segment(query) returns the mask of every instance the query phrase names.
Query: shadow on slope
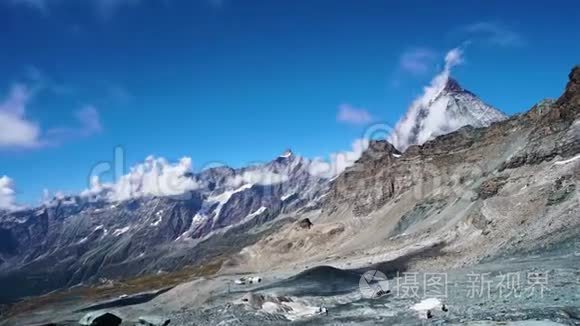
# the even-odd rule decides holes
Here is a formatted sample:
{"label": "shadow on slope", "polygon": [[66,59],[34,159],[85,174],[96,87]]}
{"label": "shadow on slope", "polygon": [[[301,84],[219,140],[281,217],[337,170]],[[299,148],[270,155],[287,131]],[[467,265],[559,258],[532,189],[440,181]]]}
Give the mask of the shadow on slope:
{"label": "shadow on slope", "polygon": [[372,270],[376,270],[382,272],[390,279],[396,277],[398,273],[407,271],[411,262],[416,260],[434,257],[442,255],[441,251],[444,247],[444,244],[438,244],[431,247],[421,249],[393,260],[371,265],[367,267],[355,269],[341,269],[330,266],[317,266],[303,271],[287,279],[259,288],[252,290],[255,292],[266,290],[271,290],[275,291],[280,289],[284,295],[297,296],[330,296],[346,294],[359,288],[360,279],[365,272]]}
{"label": "shadow on slope", "polygon": [[142,293],[127,297],[113,300],[93,305],[79,310],[74,312],[87,312],[97,310],[116,308],[121,307],[139,304],[145,303],[153,299],[162,294],[167,292],[174,287],[167,287],[169,288],[162,289],[158,291],[146,293]]}

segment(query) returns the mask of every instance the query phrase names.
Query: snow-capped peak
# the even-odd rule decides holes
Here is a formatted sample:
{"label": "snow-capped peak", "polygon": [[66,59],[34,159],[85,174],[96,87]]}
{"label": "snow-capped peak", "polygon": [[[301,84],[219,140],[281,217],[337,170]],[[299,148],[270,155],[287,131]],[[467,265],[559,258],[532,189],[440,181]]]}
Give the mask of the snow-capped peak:
{"label": "snow-capped peak", "polygon": [[398,123],[387,140],[403,153],[410,145],[421,144],[438,136],[452,132],[464,126],[469,125],[476,127],[483,127],[488,126],[492,123],[507,118],[505,114],[481,101],[476,95],[465,89],[455,80],[451,76],[451,69],[463,62],[463,50],[459,48],[454,48],[445,55],[445,64],[443,70],[432,79],[429,85],[425,87],[422,94],[416,98],[410,106],[406,114]]}
{"label": "snow-capped peak", "polygon": [[442,91],[448,93],[455,93],[464,92],[465,90],[456,80],[450,77],[448,77],[444,87]]}
{"label": "snow-capped peak", "polygon": [[469,125],[476,127],[485,127],[495,122],[504,120],[507,116],[500,111],[482,101],[473,93],[465,89],[454,79],[446,75],[437,75],[430,86],[425,88],[424,93],[412,103],[404,117],[397,124],[394,131],[390,136],[389,140],[398,150],[403,151],[413,144],[422,144],[438,136],[452,132],[464,126]]}
{"label": "snow-capped peak", "polygon": [[278,157],[283,158],[289,158],[293,156],[294,155],[292,151],[293,150],[288,149],[286,150]]}

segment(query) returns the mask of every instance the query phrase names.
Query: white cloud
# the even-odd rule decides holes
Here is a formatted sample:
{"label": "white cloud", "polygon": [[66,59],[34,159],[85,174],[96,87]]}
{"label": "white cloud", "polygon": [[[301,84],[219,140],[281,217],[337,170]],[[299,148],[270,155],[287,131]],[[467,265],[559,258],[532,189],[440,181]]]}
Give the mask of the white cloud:
{"label": "white cloud", "polygon": [[93,105],[87,105],[74,113],[79,125],[75,127],[60,127],[47,130],[47,143],[54,144],[59,144],[67,140],[86,137],[102,132],[103,128],[98,110]]}
{"label": "white cloud", "polygon": [[429,86],[425,87],[422,95],[415,99],[409,108],[404,118],[399,121],[396,126],[394,132],[390,135],[388,140],[398,149],[403,151],[412,144],[410,140],[417,131],[416,119],[426,107],[430,107],[429,115],[428,119],[425,119],[426,123],[431,125],[424,126],[417,137],[419,143],[425,142],[439,125],[452,122],[446,121],[446,117],[443,113],[447,103],[434,103],[433,101],[444,88],[450,76],[452,68],[463,63],[463,52],[461,48],[454,48],[447,53],[445,57],[445,64],[443,70],[432,79]]}
{"label": "white cloud", "polygon": [[406,72],[410,73],[414,75],[422,75],[426,73],[431,69],[436,58],[436,54],[433,50],[425,48],[418,48],[406,51],[401,55],[399,62],[399,66],[400,70]]}
{"label": "white cloud", "polygon": [[26,86],[19,84],[12,85],[12,87],[8,96],[0,105],[0,147],[33,147],[39,145],[40,130],[39,126],[25,117],[26,107],[31,97],[30,91]]}
{"label": "white cloud", "polygon": [[241,175],[237,175],[231,178],[227,181],[228,185],[232,187],[238,187],[245,184],[272,185],[282,183],[288,180],[288,176],[286,175],[275,173],[270,171],[266,171],[258,169],[254,170],[244,171]]}
{"label": "white cloud", "polygon": [[90,188],[81,193],[82,196],[94,198],[98,197],[108,199],[112,201],[121,201],[135,198],[151,196],[172,196],[181,195],[189,191],[199,188],[198,182],[184,175],[192,171],[192,165],[190,157],[183,157],[179,162],[173,164],[162,158],[157,158],[153,156],[149,156],[144,163],[139,164],[131,168],[129,173],[120,177],[115,183],[108,183],[102,184],[97,176],[92,176]]}
{"label": "white cloud", "polygon": [[97,133],[102,131],[102,127],[100,119],[100,115],[95,107],[91,105],[88,105],[76,112],[77,118],[81,124],[81,126],[83,129],[84,133],[89,134]]}
{"label": "white cloud", "polygon": [[21,84],[13,84],[6,98],[0,102],[0,148],[32,148],[59,144],[64,141],[81,137],[86,137],[102,131],[102,127],[98,111],[94,106],[88,105],[79,110],[75,114],[80,125],[77,127],[62,127],[49,129],[43,132],[39,124],[31,120],[27,116],[27,108],[30,103],[39,90],[33,91],[28,86]]}
{"label": "white cloud", "polygon": [[463,57],[463,50],[460,48],[454,48],[447,53],[445,57],[445,63],[444,72],[446,72],[448,77],[450,73],[451,69],[455,66],[462,64],[464,60]]}
{"label": "white cloud", "polygon": [[15,195],[14,184],[13,180],[6,176],[2,176],[0,179],[0,209],[9,210],[14,210],[20,207],[16,204]]}
{"label": "white cloud", "polygon": [[349,104],[341,104],[339,107],[339,111],[337,115],[337,121],[355,125],[364,125],[369,123],[373,121],[372,115],[366,110],[361,108],[356,108]]}
{"label": "white cloud", "polygon": [[468,35],[471,38],[477,41],[481,41],[493,45],[507,47],[520,46],[525,43],[522,36],[501,23],[484,21],[485,22],[478,22],[461,27],[461,32]]}
{"label": "white cloud", "polygon": [[351,166],[360,158],[362,154],[369,146],[369,139],[357,139],[352,143],[352,147],[350,151],[345,151],[332,153],[329,160],[325,160],[321,158],[316,158],[309,163],[309,173],[312,175],[328,179],[336,176],[343,172],[347,168]]}

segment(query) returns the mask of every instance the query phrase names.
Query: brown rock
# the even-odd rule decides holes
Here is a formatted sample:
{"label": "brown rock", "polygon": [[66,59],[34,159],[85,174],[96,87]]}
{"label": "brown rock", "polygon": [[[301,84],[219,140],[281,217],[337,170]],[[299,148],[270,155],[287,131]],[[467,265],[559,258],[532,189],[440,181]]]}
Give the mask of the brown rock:
{"label": "brown rock", "polygon": [[576,107],[580,106],[580,66],[575,66],[572,70],[569,75],[569,81],[567,84],[565,91],[561,97],[557,100],[556,104],[560,106],[564,106],[571,105]]}
{"label": "brown rock", "polygon": [[311,228],[313,224],[312,223],[308,218],[304,218],[298,222],[298,226],[303,229],[309,229]]}

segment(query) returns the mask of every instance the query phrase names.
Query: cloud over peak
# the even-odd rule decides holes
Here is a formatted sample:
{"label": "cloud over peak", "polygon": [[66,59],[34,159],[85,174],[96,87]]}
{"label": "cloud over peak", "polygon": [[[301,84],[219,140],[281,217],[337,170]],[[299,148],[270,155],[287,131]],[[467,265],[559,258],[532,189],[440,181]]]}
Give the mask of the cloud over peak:
{"label": "cloud over peak", "polygon": [[332,153],[329,160],[325,160],[321,158],[316,158],[309,162],[309,173],[315,176],[328,179],[336,176],[343,172],[347,168],[351,166],[360,158],[362,154],[369,146],[369,140],[364,138],[354,140],[350,150]]}
{"label": "cloud over peak", "polygon": [[191,178],[187,177],[188,173],[192,172],[192,160],[188,157],[184,157],[175,163],[171,163],[162,157],[148,156],[143,163],[133,166],[128,173],[121,176],[113,183],[101,183],[98,176],[91,176],[90,183],[90,188],[82,192],[81,196],[92,198],[96,198],[107,199],[113,201],[122,201],[130,199],[151,196],[174,196],[181,195],[189,191],[199,188],[199,184]]}
{"label": "cloud over peak", "polygon": [[[419,144],[425,141],[439,128],[440,121],[446,119],[437,114],[438,110],[431,110],[424,112],[425,109],[433,104],[434,99],[442,92],[450,77],[452,68],[463,63],[463,51],[460,47],[456,47],[447,52],[444,59],[444,69],[432,79],[429,85],[424,88],[423,93],[414,100],[410,106],[406,114],[397,124],[393,133],[388,137],[388,141],[401,151],[403,151],[412,144],[412,136],[417,128],[417,117],[426,114],[425,122],[427,125],[423,127],[423,132],[418,135]],[[446,103],[442,103],[436,107],[445,108]]]}
{"label": "cloud over peak", "polygon": [[0,179],[0,209],[7,210],[14,210],[20,207],[16,204],[15,197],[14,183],[13,180],[6,176],[2,176]]}

